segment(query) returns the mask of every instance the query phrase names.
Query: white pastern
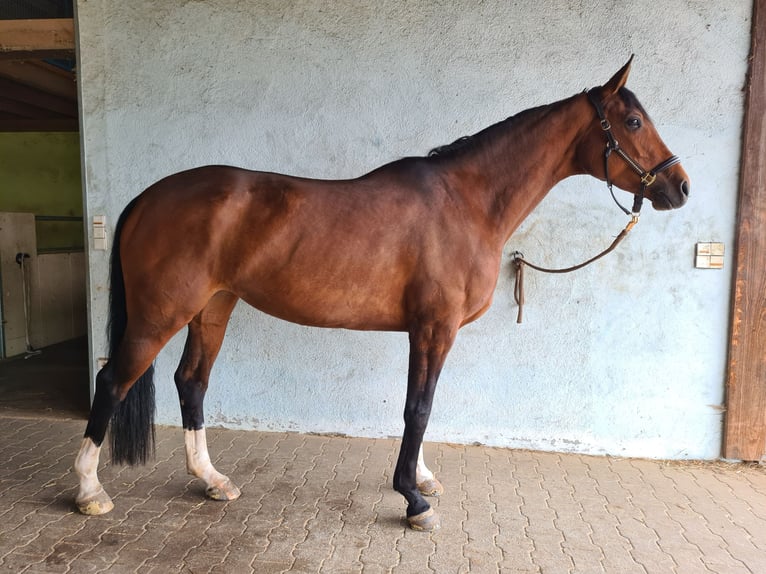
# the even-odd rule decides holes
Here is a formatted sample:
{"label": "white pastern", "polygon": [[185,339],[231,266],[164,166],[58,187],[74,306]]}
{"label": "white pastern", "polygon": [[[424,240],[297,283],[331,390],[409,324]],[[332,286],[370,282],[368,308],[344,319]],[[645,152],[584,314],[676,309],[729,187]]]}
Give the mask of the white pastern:
{"label": "white pastern", "polygon": [[104,514],[113,509],[113,503],[98,479],[97,472],[101,447],[96,445],[90,437],[84,437],[73,468],[79,479],[79,490],[76,499],[77,507],[81,513],[91,515]]}
{"label": "white pastern", "polygon": [[444,491],[443,487],[440,482],[436,479],[431,471],[427,467],[424,461],[423,448],[422,444],[421,444],[418,455],[416,470],[416,483],[419,491],[426,496],[440,496]]}
{"label": "white pastern", "polygon": [[187,470],[191,475],[203,480],[207,486],[206,493],[208,497],[217,500],[232,500],[240,497],[240,491],[231,481],[228,477],[217,471],[211,463],[206,440],[206,433],[204,428],[197,430],[184,430]]}
{"label": "white pastern", "polygon": [[416,471],[416,482],[419,484],[427,480],[433,480],[434,476],[432,472],[428,469],[424,461],[423,445],[421,444],[418,455]]}

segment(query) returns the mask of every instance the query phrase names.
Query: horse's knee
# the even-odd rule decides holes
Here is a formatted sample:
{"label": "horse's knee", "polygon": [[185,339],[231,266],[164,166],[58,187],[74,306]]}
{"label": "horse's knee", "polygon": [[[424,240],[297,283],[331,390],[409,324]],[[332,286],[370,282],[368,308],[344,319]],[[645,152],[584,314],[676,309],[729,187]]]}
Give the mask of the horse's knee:
{"label": "horse's knee", "polygon": [[412,403],[408,403],[405,407],[403,417],[405,425],[405,432],[412,433],[421,436],[424,434],[429,420],[432,406],[431,402],[426,400],[419,400]]}

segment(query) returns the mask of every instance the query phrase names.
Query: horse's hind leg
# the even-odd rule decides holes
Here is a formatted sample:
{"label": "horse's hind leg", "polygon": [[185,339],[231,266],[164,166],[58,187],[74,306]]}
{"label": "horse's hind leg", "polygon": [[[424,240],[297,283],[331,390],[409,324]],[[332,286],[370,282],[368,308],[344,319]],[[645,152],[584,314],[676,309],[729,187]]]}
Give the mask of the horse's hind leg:
{"label": "horse's hind leg", "polygon": [[190,474],[203,480],[206,484],[206,495],[214,500],[232,500],[240,497],[240,491],[229,478],[217,471],[211,463],[208,451],[204,423],[203,403],[208,384],[210,372],[223,340],[227,323],[237,300],[236,296],[227,292],[218,292],[189,324],[188,335],[183,355],[174,377],[180,400],[186,452],[187,469]]}
{"label": "horse's hind leg", "polygon": [[[82,514],[95,515],[107,513],[113,508],[112,500],[102,487],[97,475],[100,453],[109,422],[118,405],[125,397],[132,386],[143,378],[151,385],[151,363],[162,346],[172,333],[167,333],[160,338],[134,337],[129,332],[115,355],[98,373],[96,379],[96,391],[86,431],[74,465],[74,469],[79,479],[79,489],[76,499],[77,508]],[[146,405],[147,410],[154,408],[152,395],[151,404]]]}
{"label": "horse's hind leg", "polygon": [[416,470],[416,479],[417,487],[421,494],[425,496],[440,496],[444,493],[444,489],[442,485],[435,477],[431,471],[427,467],[424,460],[423,445],[421,444],[418,455]]}
{"label": "horse's hind leg", "polygon": [[75,461],[74,468],[79,480],[79,489],[75,500],[77,508],[82,514],[91,515],[100,515],[111,511],[114,505],[111,499],[104,489],[98,478],[97,472],[101,448],[101,444],[97,444],[89,437],[85,437],[82,441],[78,454]]}

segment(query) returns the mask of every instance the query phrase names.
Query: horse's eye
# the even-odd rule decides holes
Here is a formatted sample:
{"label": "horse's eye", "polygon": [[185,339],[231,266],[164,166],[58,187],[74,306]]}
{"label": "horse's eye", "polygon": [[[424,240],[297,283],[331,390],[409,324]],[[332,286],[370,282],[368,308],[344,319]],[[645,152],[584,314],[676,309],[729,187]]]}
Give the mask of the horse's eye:
{"label": "horse's eye", "polygon": [[641,119],[637,117],[631,117],[627,119],[626,123],[627,127],[631,130],[635,130],[639,129],[642,125]]}

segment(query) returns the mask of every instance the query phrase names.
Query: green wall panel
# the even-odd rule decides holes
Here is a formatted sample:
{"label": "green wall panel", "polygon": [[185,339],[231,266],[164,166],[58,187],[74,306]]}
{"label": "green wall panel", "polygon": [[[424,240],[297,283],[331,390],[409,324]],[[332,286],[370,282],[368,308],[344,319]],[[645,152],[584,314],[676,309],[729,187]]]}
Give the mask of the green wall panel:
{"label": "green wall panel", "polygon": [[[0,211],[25,212],[43,216],[81,217],[83,212],[79,138],[79,133],[0,133]],[[38,251],[57,249],[82,249],[84,244],[83,226],[81,221],[38,221],[37,226]]]}

